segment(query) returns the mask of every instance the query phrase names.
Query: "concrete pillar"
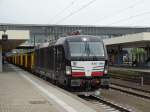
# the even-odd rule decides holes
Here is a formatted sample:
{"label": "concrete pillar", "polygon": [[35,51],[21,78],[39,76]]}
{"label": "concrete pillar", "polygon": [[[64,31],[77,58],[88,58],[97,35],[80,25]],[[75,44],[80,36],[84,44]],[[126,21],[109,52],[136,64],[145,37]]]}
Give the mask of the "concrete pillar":
{"label": "concrete pillar", "polygon": [[2,45],[0,45],[0,72],[2,72]]}
{"label": "concrete pillar", "polygon": [[147,60],[150,56],[150,48],[148,44],[146,47],[146,58]]}
{"label": "concrete pillar", "polygon": [[150,48],[148,44],[147,47],[147,58],[150,57]]}
{"label": "concrete pillar", "polygon": [[148,57],[150,57],[150,46],[148,46]]}
{"label": "concrete pillar", "polygon": [[118,57],[118,61],[117,64],[123,64],[123,63],[122,50],[122,49],[118,44],[118,55],[117,53]]}

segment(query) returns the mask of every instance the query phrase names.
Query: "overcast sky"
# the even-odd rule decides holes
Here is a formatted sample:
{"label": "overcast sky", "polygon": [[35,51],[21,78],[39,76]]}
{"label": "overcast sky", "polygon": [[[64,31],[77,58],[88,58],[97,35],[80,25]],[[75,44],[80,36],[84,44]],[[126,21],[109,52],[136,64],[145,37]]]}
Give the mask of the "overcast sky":
{"label": "overcast sky", "polygon": [[56,24],[75,25],[87,25],[108,26],[149,26],[150,28],[150,0],[0,0],[0,23],[5,23],[26,24]]}

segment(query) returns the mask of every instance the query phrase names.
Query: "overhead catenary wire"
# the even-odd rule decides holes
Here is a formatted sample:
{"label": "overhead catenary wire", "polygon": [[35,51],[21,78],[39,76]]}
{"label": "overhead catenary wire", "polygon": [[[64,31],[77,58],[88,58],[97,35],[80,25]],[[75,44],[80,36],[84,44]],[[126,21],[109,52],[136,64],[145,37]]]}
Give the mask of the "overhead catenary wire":
{"label": "overhead catenary wire", "polygon": [[128,18],[124,18],[112,23],[108,24],[109,25],[117,24],[131,19],[141,16],[145,15],[150,14],[150,11],[146,11],[146,12],[141,13],[127,17]]}
{"label": "overhead catenary wire", "polygon": [[68,9],[73,5],[74,5],[75,2],[77,2],[77,0],[72,0],[70,3],[59,12],[54,15],[51,20],[52,21],[57,17],[61,15]]}
{"label": "overhead catenary wire", "polygon": [[66,16],[56,22],[55,24],[59,24],[59,23],[64,21],[68,19],[70,17],[74,15],[82,10],[86,8],[90,5],[96,1],[97,0],[92,0],[82,6],[76,10],[72,12]]}
{"label": "overhead catenary wire", "polygon": [[138,1],[131,5],[127,7],[117,11],[110,15],[107,15],[103,17],[97,21],[96,20],[95,24],[105,20],[113,17],[125,12],[130,9],[131,9],[137,6],[143,2],[143,0],[138,0]]}

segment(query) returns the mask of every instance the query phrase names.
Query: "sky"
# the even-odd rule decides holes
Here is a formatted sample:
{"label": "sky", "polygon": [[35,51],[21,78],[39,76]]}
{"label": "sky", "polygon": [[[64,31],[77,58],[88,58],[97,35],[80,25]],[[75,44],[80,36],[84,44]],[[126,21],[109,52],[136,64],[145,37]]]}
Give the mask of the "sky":
{"label": "sky", "polygon": [[0,23],[24,24],[47,24],[68,25],[87,25],[106,26],[135,26],[150,27],[150,0],[0,0]]}

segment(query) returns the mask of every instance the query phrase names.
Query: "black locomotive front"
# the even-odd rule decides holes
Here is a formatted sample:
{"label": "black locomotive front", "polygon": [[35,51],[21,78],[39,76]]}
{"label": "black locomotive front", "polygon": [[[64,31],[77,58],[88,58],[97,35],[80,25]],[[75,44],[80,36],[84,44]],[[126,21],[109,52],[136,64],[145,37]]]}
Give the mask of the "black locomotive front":
{"label": "black locomotive front", "polygon": [[92,36],[86,36],[82,35],[80,36],[73,36],[66,38],[64,46],[65,62],[65,75],[66,73],[64,84],[66,87],[74,91],[92,91],[96,90],[100,88],[108,88],[109,86],[109,77],[107,71],[108,67],[107,62],[107,53],[104,45],[102,40],[98,37]]}

